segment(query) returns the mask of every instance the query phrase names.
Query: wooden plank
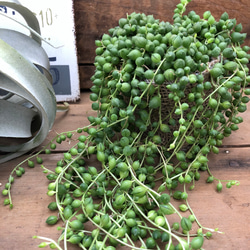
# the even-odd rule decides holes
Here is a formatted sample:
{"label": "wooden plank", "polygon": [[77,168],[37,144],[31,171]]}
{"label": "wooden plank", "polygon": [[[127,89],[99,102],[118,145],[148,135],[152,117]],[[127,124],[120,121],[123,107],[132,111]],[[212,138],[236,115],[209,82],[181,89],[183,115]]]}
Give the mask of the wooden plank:
{"label": "wooden plank", "polygon": [[[215,234],[211,240],[205,242],[204,249],[247,249],[250,240],[248,235],[245,233],[249,231],[250,220],[248,214],[250,202],[249,197],[250,184],[248,179],[250,160],[249,147],[245,147],[249,141],[249,133],[245,133],[248,129],[249,115],[244,112],[245,123],[242,124],[242,128],[227,139],[226,145],[231,146],[221,148],[219,155],[210,155],[209,160],[209,165],[213,174],[216,178],[227,179],[236,179],[240,181],[240,186],[229,189],[224,189],[222,193],[218,194],[215,190],[216,184],[205,184],[207,174],[203,173],[200,181],[196,183],[196,188],[189,194],[189,202],[203,225],[211,228],[220,227],[218,228],[226,234]],[[2,246],[6,249],[37,249],[38,240],[32,240],[32,235],[38,235],[50,237],[56,239],[59,235],[55,227],[50,227],[45,224],[45,220],[52,213],[48,211],[47,206],[53,199],[46,195],[48,182],[42,171],[39,167],[32,169],[25,168],[27,173],[21,178],[17,178],[13,187],[13,199],[15,206],[13,211],[9,211],[9,209],[0,205],[0,220],[5,222],[0,224],[0,238]],[[89,96],[90,92],[84,92],[81,96],[81,100],[75,104],[71,104],[70,109],[67,113],[58,113],[54,126],[46,142],[58,133],[65,131],[72,130],[89,124],[86,116],[95,114],[91,109],[91,102],[89,102]],[[21,161],[25,157],[21,157],[5,164],[0,165],[0,183],[4,184],[7,180],[12,168]],[[54,169],[57,161],[61,159],[62,155],[58,153],[48,156],[44,155],[44,165],[50,169]],[[76,142],[69,140],[57,147],[58,151],[67,150]],[[5,197],[1,197],[1,203]],[[4,188],[2,184],[0,191]]]}
{"label": "wooden plank", "polygon": [[[109,28],[117,26],[118,22],[121,17],[125,17],[127,13],[136,12],[143,12],[147,14],[152,14],[158,19],[171,22],[172,15],[175,7],[179,0],[172,1],[168,0],[143,1],[143,2],[123,0],[117,1],[111,0],[105,1],[80,1],[74,0],[76,31],[76,35],[78,54],[80,80],[80,85],[82,89],[88,89],[93,85],[89,78],[94,74],[94,69],[93,65],[95,56],[95,40],[100,39],[103,33],[107,33]],[[202,17],[203,12],[210,9],[217,21],[223,12],[228,12],[230,18],[236,18],[238,22],[243,24],[243,32],[250,33],[250,26],[248,21],[250,2],[246,0],[238,1],[232,1],[222,0],[218,5],[216,1],[193,0],[188,6],[187,11],[194,10]],[[246,45],[250,45],[250,37],[248,34],[246,41]]]}
{"label": "wooden plank", "polygon": [[[42,145],[45,145],[53,138],[59,133],[75,130],[82,127],[89,125],[89,121],[88,121],[87,117],[91,115],[95,116],[96,112],[91,109],[91,102],[89,96],[91,92],[86,90],[81,93],[81,99],[76,103],[71,103],[70,107],[68,112],[58,112],[54,123],[53,127],[48,136]],[[249,129],[250,119],[250,103],[247,103],[248,110],[240,115],[243,118],[244,122],[239,125],[239,130],[232,132],[231,136],[224,138],[222,147],[245,146],[250,146],[250,133],[248,133]],[[69,140],[65,140],[67,141],[57,146],[57,151],[65,150],[69,150]]]}
{"label": "wooden plank", "polygon": [[80,88],[83,89],[90,89],[93,85],[92,81],[90,80],[91,78],[94,74],[95,69],[94,65],[80,65],[79,68],[80,85]]}
{"label": "wooden plank", "polygon": [[[248,187],[249,182],[245,175],[249,176],[249,148],[226,148],[221,151],[219,155],[210,155],[209,160],[209,164],[212,173],[216,178],[224,180],[238,180],[240,185],[227,190],[224,186],[222,193],[218,193],[215,191],[217,182],[210,184],[204,184],[204,179],[198,182],[196,186],[197,189],[191,192],[189,201],[191,206],[198,215],[198,217],[202,225],[212,228],[220,228],[218,229],[225,233],[222,235],[214,234],[215,238],[204,244],[204,249],[244,249],[244,245],[250,243],[250,238],[248,233],[250,229],[250,225],[248,221],[247,216],[250,204]],[[244,230],[240,231],[243,226]],[[208,216],[204,216],[206,212]]]}
{"label": "wooden plank", "polygon": [[[158,19],[171,22],[175,6],[181,1],[177,0],[149,0],[143,1],[119,0],[95,0],[91,1],[85,0],[74,0],[77,45],[78,51],[78,59],[80,64],[93,63],[95,55],[95,40],[100,39],[103,33],[107,33],[109,29],[118,25],[118,20],[133,12],[136,12],[148,14],[153,14]],[[237,18],[238,23],[242,23],[244,32],[250,33],[249,14],[250,16],[250,1],[244,0],[239,1],[237,0],[222,0],[219,2],[215,0],[208,1],[204,0],[194,0],[187,6],[187,13],[191,10],[196,11],[201,17],[206,10],[209,10],[218,21],[222,13],[227,12],[230,18]],[[250,38],[248,35],[246,44],[250,46]]]}
{"label": "wooden plank", "polygon": [[[44,141],[42,145],[44,146],[45,145],[58,134],[61,133],[69,131],[78,130],[76,129],[81,128],[90,124],[88,120],[88,116],[96,116],[96,111],[93,111],[91,107],[92,103],[89,98],[90,92],[88,91],[82,91],[80,100],[76,103],[70,103],[69,111],[65,112],[57,112],[55,121],[53,126],[45,141]],[[66,142],[62,143],[61,145],[57,145],[56,151],[67,150],[69,149],[69,141],[67,138]],[[77,139],[77,133],[72,132],[75,134]]]}
{"label": "wooden plank", "polygon": [[[86,90],[82,92],[80,100],[76,103],[70,103],[69,111],[65,112],[59,112],[56,114],[56,118],[53,126],[46,139],[41,146],[43,146],[49,143],[49,141],[53,139],[56,135],[60,133],[78,129],[79,128],[89,125],[88,116],[96,116],[96,111],[93,111],[91,107],[92,102],[90,101],[89,96],[91,92]],[[222,148],[230,146],[230,147],[237,146],[250,146],[250,133],[246,132],[249,130],[250,118],[249,109],[250,111],[250,103],[247,103],[248,110],[240,115],[241,115],[244,121],[243,123],[239,124],[239,130],[232,132],[231,136],[224,139]],[[56,151],[68,150],[73,143],[72,141],[70,146],[68,139],[60,145],[57,145]],[[77,135],[74,137],[77,138]]]}
{"label": "wooden plank", "polygon": [[[194,190],[189,193],[189,202],[201,223],[205,226],[212,228],[218,228],[225,234],[213,234],[212,238],[204,243],[204,249],[248,249],[250,241],[249,235],[250,227],[249,209],[250,203],[249,197],[250,193],[249,172],[250,162],[249,146],[244,148],[225,148],[217,155],[211,155],[209,158],[209,165],[214,176],[222,179],[239,180],[241,184],[239,186],[228,189],[224,188],[221,194],[215,191],[216,183],[208,184],[205,183],[207,176],[205,172],[201,174],[201,179],[197,182]],[[56,215],[56,213],[48,211],[47,205],[54,199],[46,195],[47,189],[48,181],[38,166],[31,169],[25,167],[26,171],[25,175],[20,178],[16,178],[12,191],[12,196],[14,204],[13,210],[2,206],[3,196],[0,199],[0,232],[1,248],[7,250],[15,249],[26,250],[35,250],[41,241],[32,239],[33,234],[52,238],[56,240],[60,233],[56,228],[61,225],[60,221],[56,226],[47,226],[45,221],[49,215]],[[22,157],[0,166],[0,183],[4,184],[8,178],[10,172],[15,165],[25,158]],[[61,153],[48,156],[43,156],[45,166],[50,169],[54,169],[57,161],[61,159]],[[0,191],[5,187],[2,184]],[[77,249],[75,246],[68,249]],[[121,247],[120,250],[125,250],[125,247]]]}
{"label": "wooden plank", "polygon": [[246,111],[243,113],[239,113],[239,117],[240,115],[243,119],[243,123],[241,123],[237,126],[240,128],[236,131],[232,131],[232,134],[228,137],[224,138],[223,143],[224,146],[235,146],[239,145],[243,146],[249,146],[250,144],[250,135],[249,131],[250,117],[250,103],[248,103],[247,106],[247,111]]}
{"label": "wooden plank", "polygon": [[[14,206],[12,210],[7,207],[2,206],[4,196],[1,197],[0,214],[0,232],[1,248],[6,250],[17,249],[23,250],[28,249],[37,249],[37,245],[42,241],[32,239],[33,235],[38,235],[55,238],[60,236],[60,232],[57,232],[56,227],[48,227],[45,222],[48,216],[53,214],[48,210],[47,206],[54,199],[46,195],[48,182],[40,167],[37,167],[33,169],[26,169],[26,174],[21,178],[16,178],[12,191]],[[0,183],[4,184],[8,178],[12,167],[21,161],[24,157],[20,158],[5,164],[2,164],[0,168]],[[52,167],[56,162],[58,155],[50,155],[48,167]],[[2,190],[4,186],[2,184],[1,189]]]}

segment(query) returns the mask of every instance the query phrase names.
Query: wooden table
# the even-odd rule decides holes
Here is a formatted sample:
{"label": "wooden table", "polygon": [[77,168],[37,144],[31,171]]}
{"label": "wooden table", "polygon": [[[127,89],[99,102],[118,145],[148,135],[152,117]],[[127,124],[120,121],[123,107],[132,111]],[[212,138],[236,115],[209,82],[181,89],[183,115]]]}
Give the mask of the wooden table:
{"label": "wooden table", "polygon": [[[235,186],[230,189],[223,188],[221,193],[215,192],[216,183],[208,184],[204,183],[207,177],[207,173],[202,173],[200,181],[198,181],[194,190],[189,193],[189,201],[194,211],[202,224],[210,228],[217,228],[225,234],[219,234],[215,233],[210,240],[205,241],[204,249],[208,250],[223,249],[227,250],[244,249],[249,249],[250,243],[250,138],[249,128],[250,120],[249,111],[243,114],[244,123],[240,125],[240,129],[229,138],[224,139],[224,146],[220,148],[220,153],[217,155],[210,155],[209,160],[209,165],[214,176],[218,178],[232,180],[236,179],[241,182],[239,186]],[[41,240],[31,238],[35,235],[39,235],[52,238],[56,240],[60,233],[56,229],[57,226],[50,226],[46,225],[45,221],[49,215],[54,214],[48,210],[47,205],[54,199],[46,195],[48,182],[40,167],[31,168],[25,167],[26,173],[20,178],[15,178],[15,182],[12,189],[12,195],[14,206],[11,211],[8,206],[2,206],[5,196],[0,196],[0,249],[7,250],[31,250],[36,249]],[[84,92],[81,96],[81,102],[70,105],[70,110],[66,113],[58,113],[53,128],[44,144],[57,133],[71,130],[88,124],[87,116],[95,114],[91,109],[91,104],[89,100],[89,92]],[[0,165],[0,191],[2,191],[11,171],[25,156]],[[48,156],[43,156],[45,167],[53,169],[56,163],[61,157],[63,152],[69,148],[68,142],[65,142],[52,154]]]}

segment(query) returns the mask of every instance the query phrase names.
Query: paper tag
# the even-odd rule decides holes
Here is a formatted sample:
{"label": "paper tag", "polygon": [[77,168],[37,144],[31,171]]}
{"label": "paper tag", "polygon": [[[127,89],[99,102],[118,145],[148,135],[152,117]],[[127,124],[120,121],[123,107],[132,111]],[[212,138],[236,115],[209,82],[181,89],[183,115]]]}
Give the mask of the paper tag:
{"label": "paper tag", "polygon": [[[57,101],[74,101],[80,98],[80,89],[76,47],[75,38],[74,14],[73,9],[73,0],[52,0],[35,1],[25,0],[21,0],[20,3],[34,13],[39,21],[41,32],[41,36],[49,43],[54,46],[53,47],[44,42],[41,44],[47,53],[50,60],[51,69],[51,73],[53,77],[53,85],[56,95]],[[0,28],[13,29],[28,35],[31,33],[19,24],[0,15]],[[8,15],[25,24],[25,21],[19,13],[11,9],[4,6],[0,6],[0,11]]]}

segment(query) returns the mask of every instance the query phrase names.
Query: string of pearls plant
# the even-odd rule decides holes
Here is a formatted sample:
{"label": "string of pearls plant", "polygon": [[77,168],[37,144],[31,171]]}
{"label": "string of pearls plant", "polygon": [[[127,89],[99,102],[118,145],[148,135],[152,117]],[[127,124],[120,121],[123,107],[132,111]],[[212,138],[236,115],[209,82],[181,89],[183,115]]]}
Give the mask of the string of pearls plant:
{"label": "string of pearls plant", "polygon": [[[91,96],[93,110],[97,111],[97,116],[90,116],[88,126],[60,134],[44,148],[46,153],[67,139],[77,138],[77,143],[66,152],[53,171],[42,165],[49,181],[48,194],[56,199],[47,206],[57,214],[49,216],[46,222],[51,225],[61,222],[62,233],[58,241],[39,236],[34,237],[44,240],[38,247],[49,247],[53,249],[67,249],[68,243],[77,244],[81,249],[112,250],[124,246],[130,249],[164,249],[168,250],[187,249],[202,249],[203,241],[219,229],[210,229],[201,225],[188,202],[188,196],[200,177],[201,172],[207,171],[209,175],[207,182],[217,181],[217,191],[221,191],[223,186],[222,181],[215,178],[209,170],[208,157],[210,153],[217,154],[224,138],[229,136],[243,120],[240,114],[245,111],[250,91],[247,86],[250,81],[247,65],[249,61],[249,46],[242,46],[247,35],[242,32],[242,25],[236,23],[236,19],[230,19],[227,13],[223,13],[219,21],[215,20],[210,11],[205,11],[202,18],[193,11],[185,15],[186,6],[190,0],[181,0],[174,11],[173,23],[156,20],[152,15],[133,13],[119,20],[119,26],[109,30],[109,34],[104,34],[101,40],[96,41],[95,73],[92,78],[93,84]],[[30,157],[14,169],[22,174],[24,164],[34,167],[35,161]],[[10,193],[14,172],[6,186],[5,193],[8,197],[6,203],[12,205]],[[233,180],[226,180],[226,187],[240,184]],[[42,164],[42,158],[35,154],[37,163]],[[178,200],[183,203],[176,208],[174,200]],[[96,166],[90,166],[90,160],[95,160]]]}

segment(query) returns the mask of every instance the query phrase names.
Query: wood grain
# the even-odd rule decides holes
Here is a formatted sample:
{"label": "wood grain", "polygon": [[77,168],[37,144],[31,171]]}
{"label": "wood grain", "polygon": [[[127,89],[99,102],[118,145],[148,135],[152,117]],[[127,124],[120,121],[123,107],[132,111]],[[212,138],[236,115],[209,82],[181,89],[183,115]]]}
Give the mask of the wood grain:
{"label": "wood grain", "polygon": [[[50,132],[48,136],[42,145],[46,144],[53,138],[58,134],[60,133],[69,131],[84,127],[84,126],[89,125],[88,116],[95,115],[96,115],[96,112],[92,110],[91,106],[92,104],[89,98],[90,92],[86,91],[81,93],[81,97],[79,101],[76,103],[71,103],[67,112],[57,112],[55,121],[53,127]],[[65,150],[65,145],[64,144],[57,146],[57,150]],[[66,147],[68,147],[67,143]]]}
{"label": "wood grain", "polygon": [[88,64],[86,65],[83,64],[79,65],[79,72],[80,84],[80,88],[86,90],[86,89],[90,89],[93,85],[92,81],[90,80],[91,78],[94,74],[95,69],[94,65],[90,65]]}
{"label": "wood grain", "polygon": [[[175,7],[180,1],[178,0],[150,0],[142,1],[120,0],[109,0],[103,1],[97,0],[93,1],[81,0],[75,0],[74,3],[75,14],[76,32],[79,64],[93,63],[95,55],[95,40],[100,39],[103,33],[107,33],[109,29],[118,25],[119,19],[133,12],[136,12],[154,15],[155,18],[165,21],[172,22],[172,18]],[[238,23],[242,23],[245,32],[250,32],[249,15],[250,17],[250,2],[247,0],[230,0],[232,1],[224,0],[219,1],[215,0],[208,1],[204,0],[194,0],[187,6],[187,12],[194,9],[201,17],[206,10],[210,10],[217,21],[225,11],[228,13],[230,18],[237,18]],[[249,36],[247,42],[249,45]]]}
{"label": "wood grain", "polygon": [[[89,96],[91,92],[86,90],[81,93],[81,99],[76,103],[71,103],[70,107],[68,112],[61,112],[57,113],[55,122],[53,127],[48,136],[42,145],[45,145],[53,138],[59,133],[77,129],[89,124],[87,117],[92,115],[96,115],[95,111],[91,110],[91,102]],[[228,137],[224,138],[223,143],[222,149],[225,147],[245,147],[250,146],[250,133],[247,132],[249,131],[250,117],[249,113],[250,107],[250,102],[247,105],[247,111],[239,115],[243,118],[243,123],[239,124],[239,130],[235,131]],[[67,150],[69,146],[67,142],[60,145],[58,145],[56,151]]]}
{"label": "wood grain", "polygon": [[[204,249],[209,250],[225,250],[248,249],[250,242],[250,219],[249,215],[250,199],[250,184],[249,180],[250,162],[250,153],[248,128],[249,114],[247,111],[244,115],[246,123],[242,128],[231,136],[220,150],[218,155],[211,154],[209,157],[209,166],[213,175],[218,179],[227,180],[238,180],[241,184],[228,189],[224,187],[221,193],[216,193],[216,183],[206,184],[207,173],[201,173],[201,179],[197,182],[194,190],[189,192],[189,202],[202,225],[211,228],[217,228],[225,234],[214,233],[212,238],[204,242]],[[41,241],[37,239],[32,239],[32,236],[37,235],[53,238],[55,241],[59,236],[61,231],[57,231],[56,227],[62,225],[60,221],[56,226],[48,226],[45,222],[48,216],[57,214],[49,211],[47,207],[50,202],[53,201],[53,197],[47,196],[47,186],[49,182],[39,166],[31,169],[24,165],[26,172],[22,178],[16,178],[12,190],[12,196],[14,204],[13,211],[6,207],[2,206],[4,196],[0,195],[0,249],[9,250],[15,249],[22,250],[35,250]],[[68,130],[72,130],[89,124],[87,118],[88,115],[94,115],[90,110],[91,104],[89,101],[89,92],[84,92],[81,96],[81,101],[71,105],[68,113],[58,113],[57,118],[51,133],[45,143],[56,134]],[[52,170],[56,167],[56,162],[62,158],[62,153],[69,149],[74,142],[66,141],[60,145],[54,153],[50,155],[43,155],[44,162],[43,165]],[[14,160],[0,165],[0,193],[4,188],[4,186],[13,168],[25,158],[24,156]],[[174,222],[174,218],[169,217],[170,222]],[[129,250],[121,246],[120,250]],[[76,250],[76,246],[68,249]],[[93,161],[90,165],[97,165]],[[181,203],[177,202],[174,204],[178,205]]]}
{"label": "wood grain", "polygon": [[[197,182],[194,190],[189,193],[189,202],[202,225],[211,228],[217,228],[225,234],[215,233],[209,241],[205,241],[204,249],[209,250],[217,249],[221,250],[248,249],[250,241],[249,235],[250,227],[250,219],[249,215],[250,199],[249,169],[250,165],[250,148],[226,148],[217,155],[211,155],[209,159],[209,165],[213,174],[216,178],[227,179],[236,179],[240,181],[241,185],[228,189],[224,188],[221,194],[215,191],[216,183],[209,184],[205,183],[207,176],[206,172],[201,174],[201,179]],[[35,250],[41,241],[37,239],[32,239],[32,236],[37,235],[53,238],[55,241],[60,234],[55,227],[62,225],[60,221],[56,226],[48,226],[45,222],[48,216],[57,214],[48,210],[47,206],[54,198],[46,196],[48,181],[39,166],[33,169],[26,169],[26,174],[21,178],[17,178],[12,190],[12,194],[14,205],[13,211],[6,207],[0,206],[0,233],[1,249],[9,250],[13,249],[26,250]],[[0,166],[0,183],[5,183],[13,166],[23,158],[21,158],[2,165]],[[56,166],[56,162],[61,159],[62,155],[58,153],[50,156],[43,156],[45,166],[51,170]],[[0,202],[3,203],[3,197],[1,197]],[[230,153],[225,153],[227,149]],[[171,218],[169,222],[174,222]],[[120,247],[123,250],[128,249]],[[3,190],[3,185],[0,189]],[[78,249],[74,247],[72,249]]]}
{"label": "wood grain", "polygon": [[[119,19],[133,12],[144,13],[148,15],[152,14],[157,19],[172,22],[172,18],[175,7],[180,1],[178,0],[146,0],[142,1],[122,0],[94,0],[90,1],[86,0],[74,0],[76,35],[76,39],[78,54],[79,69],[81,82],[81,88],[86,89],[90,88],[92,85],[90,78],[93,74],[94,71],[93,66],[95,55],[95,41],[101,38],[103,34],[108,32],[109,29],[118,25]],[[193,10],[202,17],[203,13],[209,9],[217,21],[223,13],[227,12],[230,18],[236,18],[237,22],[243,24],[243,32],[248,34],[245,44],[250,46],[250,25],[249,21],[250,11],[250,1],[246,0],[219,0],[221,1],[213,0],[192,0],[187,7],[187,13],[192,10]]]}
{"label": "wood grain", "polygon": [[[45,145],[53,138],[59,133],[77,129],[89,124],[87,117],[92,115],[96,115],[95,111],[91,110],[91,102],[89,96],[91,92],[86,90],[81,93],[81,99],[76,103],[71,103],[70,107],[68,112],[61,112],[57,113],[55,122],[53,127],[48,136],[42,145]],[[224,138],[222,148],[227,147],[245,147],[250,146],[250,133],[247,132],[249,131],[250,117],[249,113],[250,107],[250,103],[247,104],[248,111],[245,112],[239,115],[243,118],[244,122],[239,125],[239,130],[232,132],[231,136]],[[67,142],[62,144],[57,147],[57,151],[67,150],[69,146]]]}

